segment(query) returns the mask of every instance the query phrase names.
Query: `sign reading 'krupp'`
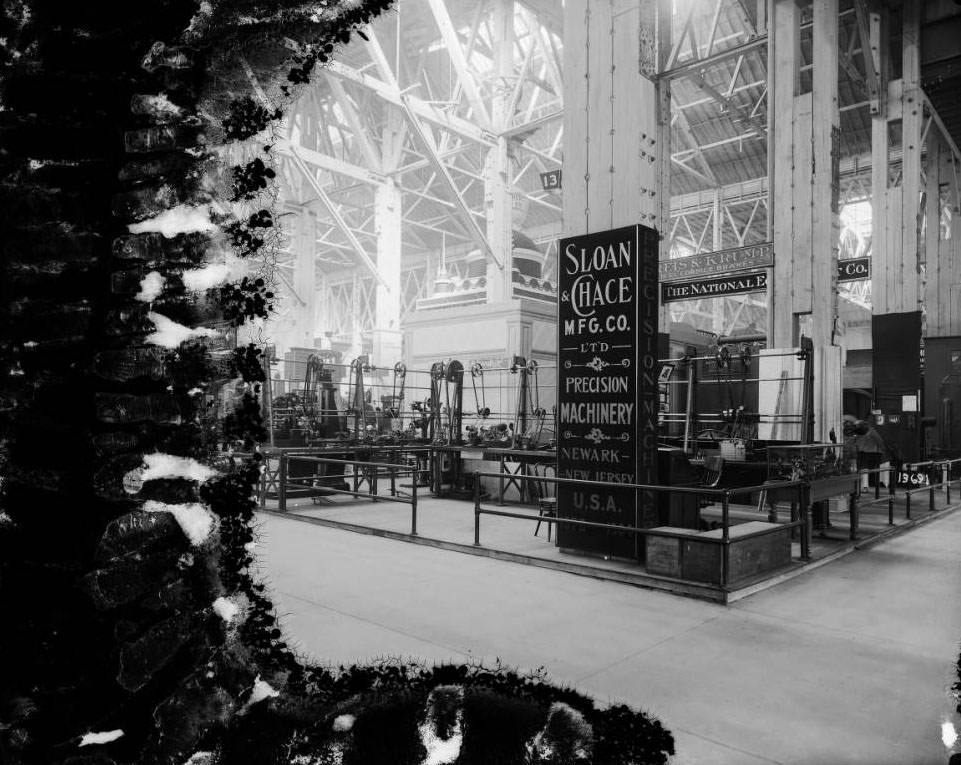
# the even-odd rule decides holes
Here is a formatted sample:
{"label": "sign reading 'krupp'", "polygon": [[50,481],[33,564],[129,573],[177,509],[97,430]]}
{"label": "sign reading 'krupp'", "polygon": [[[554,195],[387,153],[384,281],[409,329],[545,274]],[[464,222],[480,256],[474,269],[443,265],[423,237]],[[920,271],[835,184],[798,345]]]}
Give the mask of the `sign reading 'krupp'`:
{"label": "sign reading 'krupp'", "polygon": [[[559,477],[601,482],[610,486],[558,485],[558,516],[625,526],[656,526],[656,506],[653,494],[615,488],[618,483],[656,484],[657,436],[657,232],[640,225],[560,240],[558,324],[558,389],[557,436]],[[557,539],[561,548],[632,558],[644,547],[632,533],[559,525]]]}
{"label": "sign reading 'krupp'", "polygon": [[773,242],[759,244],[665,260],[659,263],[659,274],[661,282],[665,282],[726,273],[742,270],[750,270],[772,266],[774,262]]}

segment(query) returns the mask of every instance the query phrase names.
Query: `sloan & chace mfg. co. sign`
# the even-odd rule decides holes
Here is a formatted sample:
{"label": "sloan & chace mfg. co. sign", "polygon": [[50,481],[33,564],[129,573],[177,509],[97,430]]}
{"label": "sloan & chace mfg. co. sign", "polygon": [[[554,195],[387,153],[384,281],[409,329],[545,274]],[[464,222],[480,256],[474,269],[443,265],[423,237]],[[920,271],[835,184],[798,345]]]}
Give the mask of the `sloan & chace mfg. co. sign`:
{"label": "sloan & chace mfg. co. sign", "polygon": [[[657,483],[657,388],[658,235],[653,229],[638,225],[565,239],[560,241],[558,324],[558,400],[557,423],[558,476],[608,484],[604,486],[558,485],[558,516],[624,526],[647,527],[656,525],[656,499],[652,492],[619,489],[616,484]],[[637,558],[644,543],[632,533],[558,525],[559,547],[625,558]]]}

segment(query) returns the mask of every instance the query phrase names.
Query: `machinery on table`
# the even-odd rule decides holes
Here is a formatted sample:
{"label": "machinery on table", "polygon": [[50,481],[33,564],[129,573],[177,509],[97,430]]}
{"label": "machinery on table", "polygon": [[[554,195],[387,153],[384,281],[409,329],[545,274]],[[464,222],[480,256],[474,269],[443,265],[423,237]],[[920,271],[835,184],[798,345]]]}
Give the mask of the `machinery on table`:
{"label": "machinery on table", "polygon": [[307,449],[325,456],[350,459],[374,449],[406,449],[439,455],[436,484],[464,487],[462,449],[480,448],[486,454],[528,453],[532,459],[546,459],[539,451],[553,440],[553,407],[549,408],[553,392],[553,379],[545,386],[541,367],[534,361],[518,355],[499,363],[463,362],[451,358],[435,362],[426,370],[410,370],[403,362],[379,368],[366,353],[342,363],[339,354],[299,349],[285,358],[268,360],[264,407],[271,436],[271,446],[287,449]]}
{"label": "machinery on table", "polygon": [[432,365],[430,374],[431,386],[431,394],[426,406],[430,414],[429,430],[433,444],[459,445],[463,442],[462,430],[463,426],[463,386],[464,368],[460,361],[453,360],[446,363],[438,362]]}
{"label": "machinery on table", "polygon": [[[689,341],[679,346],[672,343],[672,352],[684,351],[683,356],[662,361],[661,443],[681,447],[685,453],[698,458],[715,452],[728,461],[764,463],[767,443],[810,443],[813,435],[812,345],[807,338],[802,338],[802,346],[796,350],[764,353],[761,335],[735,338],[715,338],[697,345]],[[779,364],[779,371],[770,372]]]}
{"label": "machinery on table", "polygon": [[[541,404],[541,385],[538,378],[539,366],[536,360],[527,360],[522,356],[514,355],[509,367],[485,369],[479,362],[471,365],[470,372],[476,415],[475,424],[467,426],[467,444],[488,448],[529,449],[552,447],[552,443],[545,443],[545,430],[551,437],[546,441],[553,442],[553,424],[548,428],[548,412]],[[515,381],[513,388],[513,411],[499,413],[504,419],[496,423],[490,422],[494,414],[488,405],[485,372],[501,372],[507,371]]]}

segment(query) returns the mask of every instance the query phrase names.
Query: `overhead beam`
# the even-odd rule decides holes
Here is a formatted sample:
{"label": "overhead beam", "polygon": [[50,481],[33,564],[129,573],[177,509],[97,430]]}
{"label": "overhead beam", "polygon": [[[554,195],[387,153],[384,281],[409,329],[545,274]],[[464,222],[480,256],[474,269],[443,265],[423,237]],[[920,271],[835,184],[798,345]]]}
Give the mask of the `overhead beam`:
{"label": "overhead beam", "polygon": [[382,79],[392,87],[399,89],[399,85],[397,77],[385,55],[374,28],[369,23],[365,28],[365,33],[367,38],[366,45],[368,51]]}
{"label": "overhead beam", "polygon": [[464,200],[452,178],[446,165],[442,162],[437,154],[435,145],[432,139],[421,124],[407,96],[401,96],[401,102],[406,113],[411,131],[421,145],[434,170],[450,191],[453,200],[460,212],[463,219],[476,242],[498,267],[502,271],[504,266],[493,251],[487,239]]}
{"label": "overhead beam", "polygon": [[922,91],[923,97],[931,117],[938,128],[942,137],[957,161],[961,161],[961,153],[957,144],[943,122],[935,107],[926,94]]}
{"label": "overhead beam", "polygon": [[[680,54],[683,44],[685,40],[692,30],[692,20],[694,8],[694,4],[692,2],[688,7],[684,22],[681,26],[681,31],[669,54],[664,68],[669,71],[673,68]],[[694,53],[695,63],[698,59],[695,48]]]}
{"label": "overhead beam", "polygon": [[300,150],[290,146],[289,151],[294,162],[328,212],[340,231],[345,237],[360,260],[381,286],[390,291],[391,287],[380,273],[375,263],[371,258],[355,236],[354,232],[346,223],[337,207],[310,171],[307,165],[300,155]]}
{"label": "overhead beam", "polygon": [[502,131],[508,127],[512,121],[525,83],[529,79],[534,79],[528,73],[535,47],[535,41],[530,39],[528,47],[521,65],[517,79],[509,99],[508,99],[505,111],[503,124],[498,126],[498,130]]}
{"label": "overhead beam", "polygon": [[677,124],[697,158],[703,172],[712,181],[712,185],[719,186],[716,176],[707,161],[691,129],[685,113],[682,110],[677,113]]}
{"label": "overhead beam", "polygon": [[[488,147],[495,145],[495,136],[467,120],[451,115],[444,114],[421,99],[404,94],[404,99],[417,116],[438,127]],[[375,93],[384,100],[400,108],[405,108],[399,88],[339,62],[329,62],[326,69],[333,74],[361,85]]]}
{"label": "overhead beam", "polygon": [[[296,148],[301,160],[312,166],[348,177],[361,182],[375,186],[382,185],[385,181],[385,176],[354,164],[346,162],[335,157],[300,146]],[[289,140],[283,139],[276,143],[273,151],[286,156],[295,156],[293,152],[294,147]]]}
{"label": "overhead beam", "polygon": [[564,113],[562,108],[558,110],[529,121],[522,124],[510,127],[500,132],[500,136],[510,137],[531,132],[559,120],[563,119]]}
{"label": "overhead beam", "polygon": [[706,57],[671,67],[659,75],[661,78],[670,80],[695,75],[707,69],[760,48],[766,48],[767,42],[767,34],[756,37],[744,43]]}
{"label": "overhead beam", "polygon": [[702,73],[695,73],[693,77],[694,83],[714,100],[725,108],[733,121],[734,117],[738,116],[763,134],[767,132],[767,126],[764,121],[746,111],[744,107],[722,93],[708,83]]}
{"label": "overhead beam", "polygon": [[487,128],[491,129],[491,118],[483,101],[473,70],[468,64],[460,39],[452,23],[444,0],[428,0],[432,13],[446,45],[447,50],[461,86],[474,113],[474,119]]}
{"label": "overhead beam", "polygon": [[378,172],[382,171],[382,158],[380,153],[373,144],[352,101],[346,92],[340,80],[325,71],[324,75],[338,104],[343,112],[353,133],[354,140],[358,142],[362,154],[370,169]]}
{"label": "overhead beam", "polygon": [[535,28],[533,33],[540,48],[547,70],[550,83],[555,92],[556,96],[563,102],[563,77],[551,46],[552,40],[545,40],[545,36],[549,38],[550,32],[545,28]]}
{"label": "overhead beam", "polygon": [[524,150],[535,156],[552,163],[559,167],[563,164],[561,160],[549,154],[532,147],[523,142],[514,142],[514,146]]}
{"label": "overhead beam", "polygon": [[522,6],[537,18],[548,31],[559,37],[563,37],[563,5],[555,0],[517,0],[518,4]]}
{"label": "overhead beam", "polygon": [[671,162],[698,178],[709,184],[713,187],[717,185],[716,180],[697,170],[689,166],[682,161],[672,156],[671,158]]}

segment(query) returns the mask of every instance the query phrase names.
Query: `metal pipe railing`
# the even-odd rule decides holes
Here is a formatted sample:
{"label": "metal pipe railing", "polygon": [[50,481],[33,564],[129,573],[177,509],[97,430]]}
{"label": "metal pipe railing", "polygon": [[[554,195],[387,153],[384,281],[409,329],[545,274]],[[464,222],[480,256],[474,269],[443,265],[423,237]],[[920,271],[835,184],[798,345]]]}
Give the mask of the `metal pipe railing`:
{"label": "metal pipe railing", "polygon": [[[722,504],[721,538],[701,537],[698,542],[722,546],[721,572],[721,587],[727,588],[730,578],[730,500],[732,496],[755,493],[766,490],[798,488],[801,519],[741,536],[737,539],[749,539],[775,533],[783,529],[801,528],[801,559],[810,560],[810,531],[804,493],[805,481],[785,481],[732,489],[682,487],[626,483],[613,485],[605,482],[545,476],[537,476],[534,481],[559,485],[596,486],[637,491],[671,492],[676,493],[720,497]],[[502,473],[473,471],[474,489],[474,546],[480,546],[480,516],[484,514],[514,518],[557,525],[562,524],[586,528],[593,528],[630,533],[644,537],[650,536],[691,540],[690,535],[653,529],[596,522],[570,518],[561,518],[481,508],[481,477],[502,478]]]}
{"label": "metal pipe railing", "polygon": [[[675,363],[697,361],[714,361],[717,357],[714,355],[706,356],[694,356],[662,359],[658,359],[658,363]],[[799,350],[787,351],[777,353],[765,353],[757,358],[773,358],[793,356],[798,356]]]}
{"label": "metal pipe railing", "polygon": [[955,479],[912,489],[905,490],[906,506],[906,519],[911,520],[911,499],[914,494],[921,492],[928,492],[929,496],[929,512],[934,512],[935,508],[935,501],[934,494],[935,490],[942,487],[946,489],[946,504],[950,504],[950,484],[956,482],[961,483],[961,479]]}
{"label": "metal pipe railing", "polygon": [[[278,510],[285,513],[287,509],[287,492],[288,486],[312,489],[324,494],[337,494],[379,501],[393,502],[411,505],[411,536],[417,536],[418,477],[424,470],[412,465],[316,457],[308,455],[282,453],[280,457],[278,496]],[[317,479],[334,478],[338,476],[306,476],[293,479],[289,477],[289,464],[290,460],[319,464],[371,468],[375,469],[373,473],[368,473],[367,478],[371,491],[367,493],[359,492],[359,474],[355,469],[353,488],[343,489],[316,485]],[[412,478],[410,495],[406,497],[399,494],[396,490],[396,476],[410,474]],[[386,495],[378,493],[377,475],[389,475],[391,479],[391,493]]]}

